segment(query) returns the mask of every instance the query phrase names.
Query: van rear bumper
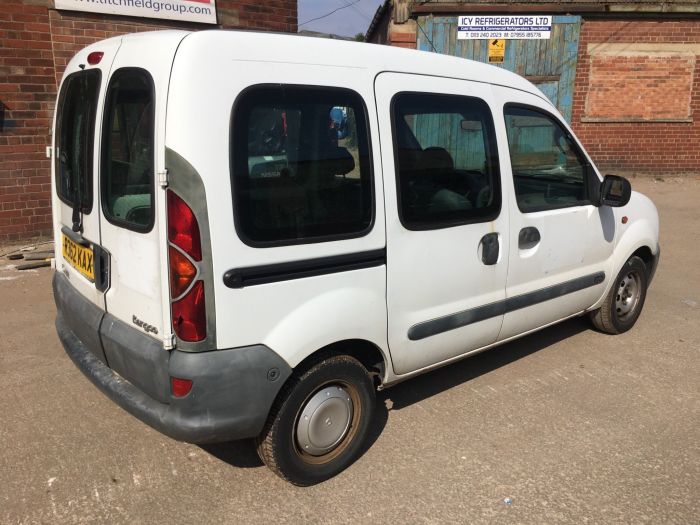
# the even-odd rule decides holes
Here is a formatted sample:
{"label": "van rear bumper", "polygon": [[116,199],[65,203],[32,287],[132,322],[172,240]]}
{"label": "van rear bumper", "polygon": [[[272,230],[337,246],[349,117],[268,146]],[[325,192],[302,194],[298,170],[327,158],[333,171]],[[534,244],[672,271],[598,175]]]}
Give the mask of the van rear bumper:
{"label": "van rear bumper", "polygon": [[[192,443],[212,443],[254,437],[260,433],[276,395],[291,373],[290,367],[273,351],[262,345],[207,352],[191,353],[172,350],[162,362],[167,376],[193,380],[193,387],[186,397],[176,398],[170,395],[167,402],[154,399],[131,381],[112,370],[101,358],[101,351],[89,348],[72,327],[69,314],[64,314],[61,306],[69,306],[57,298],[56,330],[67,354],[83,373],[107,396],[131,414],[171,438]],[[110,334],[116,329],[129,331],[128,340],[133,341],[141,337],[153,339],[114,319],[110,324]],[[130,361],[129,353],[134,353],[133,362],[138,362],[139,351],[145,349],[135,346],[123,349],[123,360]],[[63,286],[71,286],[67,281],[57,286],[56,280],[68,280],[58,272],[54,277],[54,290],[56,294]],[[100,337],[89,339],[93,345]],[[101,338],[105,337],[105,332],[100,331]]]}

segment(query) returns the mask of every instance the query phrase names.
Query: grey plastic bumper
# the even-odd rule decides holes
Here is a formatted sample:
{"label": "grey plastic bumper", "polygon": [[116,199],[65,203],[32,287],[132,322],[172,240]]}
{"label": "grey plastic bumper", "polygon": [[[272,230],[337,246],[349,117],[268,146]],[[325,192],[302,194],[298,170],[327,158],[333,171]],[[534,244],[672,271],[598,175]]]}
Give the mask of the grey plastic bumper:
{"label": "grey plastic bumper", "polygon": [[[211,443],[253,437],[260,433],[276,395],[291,373],[290,367],[273,351],[263,345],[198,353],[160,350],[167,356],[160,362],[168,370],[158,370],[161,375],[193,380],[192,390],[183,398],[169,397],[166,402],[155,399],[129,380],[111,369],[103,359],[104,354],[101,348],[91,349],[78,337],[69,320],[74,310],[62,311],[63,300],[56,296],[57,309],[56,328],[60,339],[67,353],[80,370],[106,395],[131,414],[166,435],[178,440],[194,443]],[[89,342],[95,346],[101,338],[114,337],[114,331],[122,332],[117,339],[152,341],[150,337],[117,320],[105,320],[109,315],[105,313],[100,325],[109,325],[108,333],[100,328],[100,337],[89,337]],[[121,362],[138,363],[139,352],[147,349],[137,347],[122,349]],[[60,289],[71,284],[65,282],[57,285],[56,280],[66,278],[57,273],[54,279],[54,292],[58,295]],[[137,367],[132,371],[139,382],[144,380]]]}

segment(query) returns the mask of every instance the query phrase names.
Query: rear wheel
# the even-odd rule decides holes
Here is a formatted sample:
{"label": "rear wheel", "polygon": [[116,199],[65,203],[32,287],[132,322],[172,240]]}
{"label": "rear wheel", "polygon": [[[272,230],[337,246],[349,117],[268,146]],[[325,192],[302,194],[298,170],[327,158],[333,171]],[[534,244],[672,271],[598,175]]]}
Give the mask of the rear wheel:
{"label": "rear wheel", "polygon": [[338,355],[321,361],[302,373],[293,375],[280,393],[273,407],[263,430],[256,442],[258,454],[264,463],[281,477],[297,485],[313,485],[334,476],[350,465],[358,456],[366,439],[374,412],[375,392],[372,380],[364,366],[358,360],[346,355]]}
{"label": "rear wheel", "polygon": [[600,331],[611,334],[620,334],[630,329],[636,322],[644,305],[648,283],[648,277],[646,265],[638,256],[632,256],[625,264],[619,273],[616,281],[605,300],[601,308],[591,313],[591,319],[595,327]]}

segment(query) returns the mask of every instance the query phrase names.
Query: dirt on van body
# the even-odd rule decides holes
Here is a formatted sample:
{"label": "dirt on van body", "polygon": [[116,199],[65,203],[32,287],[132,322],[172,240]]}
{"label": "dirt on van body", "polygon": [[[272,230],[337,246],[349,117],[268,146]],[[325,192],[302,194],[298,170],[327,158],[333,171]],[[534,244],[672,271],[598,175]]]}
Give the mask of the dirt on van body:
{"label": "dirt on van body", "polygon": [[102,395],[74,366],[64,352],[55,334],[50,269],[17,272],[5,258],[0,264],[0,334],[0,416],[0,523],[390,523],[394,522],[525,523],[693,523],[700,512],[700,214],[700,179],[633,179],[633,186],[653,198],[661,212],[662,260],[637,327],[618,337],[593,332],[584,319],[574,319],[380,393],[373,443],[360,460],[336,478],[312,488],[291,487],[262,466],[248,441],[203,448],[170,440],[136,420]]}

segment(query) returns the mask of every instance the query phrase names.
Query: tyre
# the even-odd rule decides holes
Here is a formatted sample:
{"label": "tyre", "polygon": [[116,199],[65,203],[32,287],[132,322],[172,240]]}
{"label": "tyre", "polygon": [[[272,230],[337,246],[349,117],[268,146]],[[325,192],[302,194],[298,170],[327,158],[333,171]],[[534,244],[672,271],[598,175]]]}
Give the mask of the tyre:
{"label": "tyre", "polygon": [[648,283],[648,275],[646,265],[639,257],[631,256],[620,271],[614,284],[600,309],[591,313],[591,319],[596,329],[609,334],[619,334],[625,332],[633,327],[641,312],[645,301]]}
{"label": "tyre", "polygon": [[336,475],[353,463],[361,452],[369,431],[375,408],[375,390],[373,382],[365,367],[358,360],[346,355],[338,355],[322,360],[301,373],[292,375],[274,403],[263,430],[256,441],[256,448],[261,459],[271,470],[284,479],[296,485],[306,486],[318,483]]}

